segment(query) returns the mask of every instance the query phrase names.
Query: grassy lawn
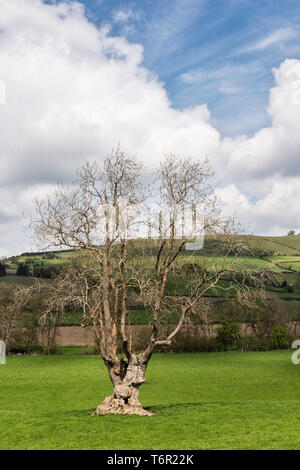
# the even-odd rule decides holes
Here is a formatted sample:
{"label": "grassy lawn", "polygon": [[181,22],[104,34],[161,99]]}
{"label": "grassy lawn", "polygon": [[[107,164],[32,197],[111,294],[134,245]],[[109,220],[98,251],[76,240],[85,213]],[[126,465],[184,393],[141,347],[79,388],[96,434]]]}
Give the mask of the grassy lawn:
{"label": "grassy lawn", "polygon": [[91,417],[89,414],[111,390],[107,372],[98,356],[75,355],[79,348],[65,348],[62,356],[20,356],[8,357],[7,364],[0,366],[1,400],[0,417],[0,449],[158,449],[300,449],[300,405],[298,395],[300,367],[291,364],[291,351],[181,354],[155,354],[150,362],[146,383],[141,389],[141,402],[158,413],[152,417],[118,416],[101,416]]}

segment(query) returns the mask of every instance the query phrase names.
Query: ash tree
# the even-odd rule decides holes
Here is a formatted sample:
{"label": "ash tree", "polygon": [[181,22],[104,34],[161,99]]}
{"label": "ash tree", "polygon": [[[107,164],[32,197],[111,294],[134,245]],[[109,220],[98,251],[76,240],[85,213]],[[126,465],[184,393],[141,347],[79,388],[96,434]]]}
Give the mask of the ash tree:
{"label": "ash tree", "polygon": [[[71,186],[58,185],[55,193],[41,200],[36,200],[36,217],[31,221],[38,238],[46,248],[70,248],[74,250],[74,261],[48,288],[44,317],[60,315],[71,306],[83,312],[82,325],[92,325],[100,354],[108,371],[114,390],[95,410],[96,415],[109,413],[151,415],[151,411],[143,409],[139,399],[139,388],[145,381],[147,366],[154,351],[159,347],[169,347],[182,327],[189,321],[197,321],[203,315],[207,315],[207,302],[203,298],[216,287],[222,277],[237,261],[239,251],[244,250],[243,241],[232,219],[224,218],[213,195],[212,177],[213,173],[207,161],[196,161],[171,155],[166,156],[155,173],[151,193],[141,182],[144,174],[149,181],[149,175],[135,158],[127,155],[118,148],[100,164],[87,162],[77,172],[76,178]],[[190,232],[178,234],[178,219],[182,229],[188,224],[182,207],[205,207],[201,223],[206,234],[224,248],[226,254],[214,265],[206,266],[204,260],[195,262],[189,257],[189,275],[184,278],[185,294],[170,295],[169,284],[182,277],[187,256],[192,253],[191,249],[198,248]],[[130,326],[129,296],[131,292],[135,292],[143,306],[152,312],[150,332],[145,349],[139,351],[135,345],[134,331]],[[149,240],[134,239],[143,225]],[[144,217],[140,208],[151,207],[151,216]],[[218,288],[226,290],[237,287],[233,281]]]}

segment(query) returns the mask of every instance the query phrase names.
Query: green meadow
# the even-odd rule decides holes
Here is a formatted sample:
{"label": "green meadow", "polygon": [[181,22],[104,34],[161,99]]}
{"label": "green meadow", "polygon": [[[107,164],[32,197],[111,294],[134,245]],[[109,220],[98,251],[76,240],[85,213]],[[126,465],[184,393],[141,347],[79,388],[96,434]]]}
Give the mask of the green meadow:
{"label": "green meadow", "polygon": [[6,365],[0,365],[1,400],[0,417],[0,449],[126,449],[130,450],[153,449],[158,450],[195,449],[300,449],[300,404],[298,395],[300,367],[292,364],[290,351],[175,354],[155,354],[149,364],[146,383],[140,388],[142,404],[157,413],[151,417],[106,415],[93,417],[89,414],[112,390],[106,369],[99,357],[80,354],[83,348],[64,348],[64,354],[56,356],[9,356]]}

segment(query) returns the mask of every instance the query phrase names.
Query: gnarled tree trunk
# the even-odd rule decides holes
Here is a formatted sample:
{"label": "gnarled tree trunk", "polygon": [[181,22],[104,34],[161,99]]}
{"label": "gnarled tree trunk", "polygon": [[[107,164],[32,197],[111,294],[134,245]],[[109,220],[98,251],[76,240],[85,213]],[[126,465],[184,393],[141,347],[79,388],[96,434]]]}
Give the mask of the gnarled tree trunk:
{"label": "gnarled tree trunk", "polygon": [[123,359],[113,365],[107,364],[110,376],[114,386],[114,391],[113,395],[106,397],[102,403],[97,408],[93,414],[132,414],[144,416],[152,416],[154,413],[143,408],[139,400],[139,388],[145,381],[145,374],[149,358],[148,360],[143,352],[142,354],[137,355],[135,354],[131,354],[128,362]]}

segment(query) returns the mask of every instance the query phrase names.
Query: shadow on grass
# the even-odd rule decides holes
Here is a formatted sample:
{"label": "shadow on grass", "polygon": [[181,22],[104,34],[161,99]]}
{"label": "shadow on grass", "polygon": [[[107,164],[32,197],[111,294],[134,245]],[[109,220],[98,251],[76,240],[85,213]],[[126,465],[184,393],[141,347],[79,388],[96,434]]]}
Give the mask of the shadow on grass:
{"label": "shadow on grass", "polygon": [[149,407],[145,407],[145,409],[147,409],[159,412],[160,411],[173,409],[175,408],[180,410],[184,410],[188,408],[203,408],[202,410],[202,411],[206,411],[204,408],[207,408],[213,406],[226,406],[239,405],[244,403],[240,401],[235,402],[221,401],[210,402],[212,401],[209,402],[204,402],[182,403],[176,403],[160,405],[154,405]]}
{"label": "shadow on grass", "polygon": [[[145,410],[155,412],[154,416],[160,415],[163,416],[165,411],[168,415],[168,412],[174,413],[174,411],[178,411],[179,413],[183,413],[191,408],[196,408],[198,412],[206,412],[211,411],[211,406],[227,407],[243,405],[245,403],[241,401],[230,402],[228,401],[211,401],[209,402],[195,402],[181,403],[159,404],[152,405],[144,407]],[[97,407],[91,408],[64,411],[64,415],[71,417],[78,418],[87,417],[91,417],[96,408]],[[99,416],[137,416],[139,415],[115,415],[109,414],[107,415],[96,415]],[[145,418],[142,415],[141,418]]]}
{"label": "shadow on grass", "polygon": [[89,416],[95,411],[96,407],[96,406],[93,408],[81,409],[77,409],[65,411],[62,413],[66,416],[72,417],[72,416],[77,418],[78,417],[83,417],[83,416],[87,417]]}
{"label": "shadow on grass", "polygon": [[[144,418],[144,416],[125,414],[103,414],[93,414],[95,411],[97,407],[95,406],[96,407],[82,410],[75,410],[65,411],[63,414],[68,417],[79,418],[86,417],[101,418],[110,416],[110,417],[114,416],[118,416],[120,417],[124,416],[129,417],[135,417]],[[156,411],[149,407],[148,407],[144,409],[146,409],[150,411]]]}
{"label": "shadow on grass", "polygon": [[[228,406],[239,405],[244,402],[230,402],[216,401],[214,402],[201,402],[181,403],[177,403],[157,405],[148,406],[144,407],[145,410],[154,412],[155,414],[159,414],[164,411],[172,411],[177,409],[178,411],[183,412],[190,408],[199,408],[199,411],[205,412],[212,406]],[[94,411],[95,411],[96,407],[87,409],[75,410],[66,411],[64,414],[70,416],[78,417],[87,416],[91,416]],[[97,415],[100,416],[114,416],[109,414],[107,415]],[[115,414],[115,416],[123,416]],[[131,416],[130,414],[125,416]],[[137,415],[131,415],[134,416],[139,416]]]}

